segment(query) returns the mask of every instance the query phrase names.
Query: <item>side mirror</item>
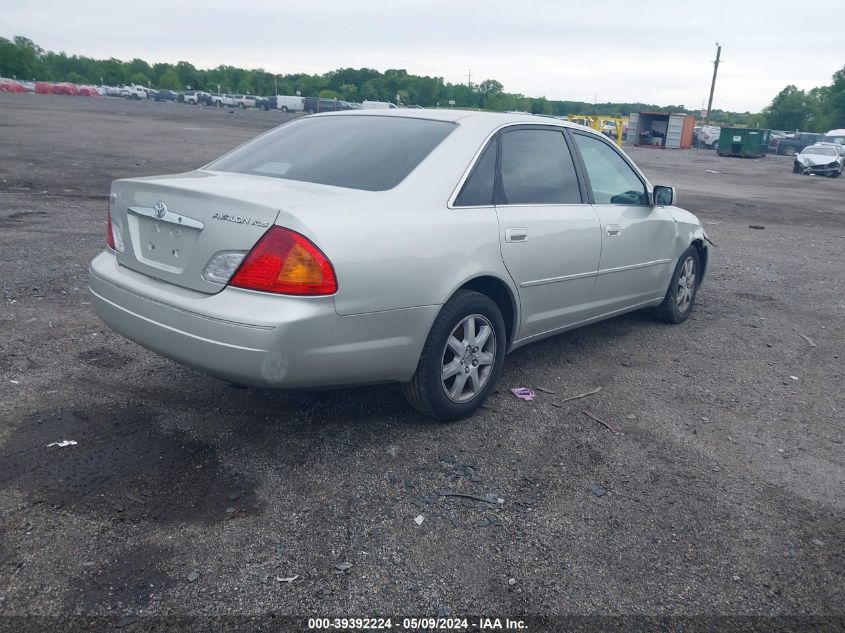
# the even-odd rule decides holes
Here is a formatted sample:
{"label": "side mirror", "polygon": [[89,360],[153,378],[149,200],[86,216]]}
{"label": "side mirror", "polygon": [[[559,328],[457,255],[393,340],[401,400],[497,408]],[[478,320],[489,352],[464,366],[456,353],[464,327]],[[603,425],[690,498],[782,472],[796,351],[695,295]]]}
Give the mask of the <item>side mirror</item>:
{"label": "side mirror", "polygon": [[659,185],[654,187],[653,192],[654,206],[672,206],[675,200],[675,192],[673,187],[667,186],[661,186]]}

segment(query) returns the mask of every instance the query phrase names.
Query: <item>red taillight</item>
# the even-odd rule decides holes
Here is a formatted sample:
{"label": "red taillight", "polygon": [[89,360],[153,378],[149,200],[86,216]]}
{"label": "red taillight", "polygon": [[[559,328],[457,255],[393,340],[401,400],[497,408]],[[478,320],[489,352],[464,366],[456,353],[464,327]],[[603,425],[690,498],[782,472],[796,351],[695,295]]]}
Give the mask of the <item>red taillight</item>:
{"label": "red taillight", "polygon": [[116,251],[115,242],[112,227],[112,222],[110,212],[110,208],[107,215],[107,245],[111,250]]}
{"label": "red taillight", "polygon": [[264,235],[246,257],[230,281],[231,285],[242,288],[282,294],[303,295],[328,295],[337,292],[337,282],[332,265],[323,253],[310,241],[300,234],[280,226],[273,226]]}

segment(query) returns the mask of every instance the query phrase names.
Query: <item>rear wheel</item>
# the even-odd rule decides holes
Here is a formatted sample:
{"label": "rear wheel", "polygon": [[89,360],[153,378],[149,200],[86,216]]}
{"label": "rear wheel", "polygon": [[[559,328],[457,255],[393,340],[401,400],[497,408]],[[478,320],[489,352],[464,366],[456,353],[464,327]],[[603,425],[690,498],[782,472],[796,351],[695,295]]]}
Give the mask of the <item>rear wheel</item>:
{"label": "rear wheel", "polygon": [[285,113],[288,113],[289,110],[287,106],[282,106],[281,110]]}
{"label": "rear wheel", "polygon": [[789,156],[794,156],[798,153],[795,147],[791,146],[788,146],[783,149],[783,154]]}
{"label": "rear wheel", "polygon": [[420,412],[440,421],[454,421],[467,417],[479,408],[494,387],[502,369],[507,341],[504,321],[498,306],[487,296],[473,291],[461,290],[441,310],[432,327],[424,346],[416,372],[411,382],[403,385],[403,393],[410,404]]}
{"label": "rear wheel", "polygon": [[689,317],[694,305],[700,278],[700,256],[698,250],[695,246],[690,246],[680,257],[665,297],[663,302],[657,309],[656,314],[658,319],[667,323],[678,324],[683,322]]}
{"label": "rear wheel", "polygon": [[238,104],[240,109],[245,109],[246,107],[244,103],[242,102]]}

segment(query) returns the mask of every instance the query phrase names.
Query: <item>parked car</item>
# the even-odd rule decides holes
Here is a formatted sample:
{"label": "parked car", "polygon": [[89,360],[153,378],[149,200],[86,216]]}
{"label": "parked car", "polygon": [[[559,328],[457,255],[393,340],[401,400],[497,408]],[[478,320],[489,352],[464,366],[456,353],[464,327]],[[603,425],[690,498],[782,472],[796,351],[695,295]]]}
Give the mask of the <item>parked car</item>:
{"label": "parked car", "polygon": [[495,386],[507,352],[564,331],[641,308],[655,308],[658,318],[676,324],[688,319],[708,263],[707,237],[698,218],[674,205],[674,189],[652,185],[625,154],[601,134],[557,120],[532,116],[450,110],[386,110],[333,113],[293,119],[192,173],[118,180],[112,184],[107,224],[108,248],[91,261],[89,283],[95,311],[110,328],[147,348],[206,373],[235,383],[295,389],[399,381],[410,404],[439,421],[461,419],[477,409]]}
{"label": "parked car", "polygon": [[394,109],[398,107],[394,104],[389,102],[385,102],[368,100],[364,100],[361,104],[361,109]]}
{"label": "parked car", "polygon": [[800,153],[806,147],[822,140],[823,134],[801,132],[796,132],[794,135],[781,138],[772,137],[767,152],[782,155],[794,156]]}
{"label": "parked car", "polygon": [[195,90],[184,92],[184,102],[193,105],[209,105],[211,94],[207,92]]}
{"label": "parked car", "polygon": [[22,85],[16,81],[12,80],[0,80],[0,92],[19,93],[26,93],[27,89]]}
{"label": "parked car", "polygon": [[269,110],[270,98],[256,95],[253,95],[252,97],[255,108],[265,110]]}
{"label": "parked car", "polygon": [[59,95],[75,96],[79,93],[77,87],[73,84],[65,82],[57,83],[52,85],[52,94]]}
{"label": "parked car", "polygon": [[179,95],[176,91],[165,89],[160,89],[156,91],[154,96],[154,100],[159,102],[164,101],[177,102]]}
{"label": "parked car", "polygon": [[276,107],[285,112],[300,112],[304,111],[304,97],[297,96],[276,95]]}
{"label": "parked car", "polygon": [[223,93],[219,93],[211,95],[211,105],[218,107],[235,107],[235,99],[233,94]]}
{"label": "parked car", "polygon": [[721,133],[721,128],[718,126],[702,126],[698,129],[697,138],[694,145],[708,149],[716,149],[718,146]]}
{"label": "parked car", "polygon": [[834,178],[839,177],[845,165],[845,155],[839,145],[832,143],[819,143],[804,148],[796,157],[793,167],[793,173],[798,173],[828,176]]}
{"label": "parked car", "polygon": [[309,114],[324,112],[330,112],[342,110],[352,110],[353,108],[348,102],[340,100],[325,98],[309,97],[305,97],[303,104],[304,111]]}
{"label": "parked car", "polygon": [[233,94],[218,95],[223,103],[220,105],[231,107],[244,109],[249,107],[253,107],[255,103],[253,97],[249,95]]}
{"label": "parked car", "polygon": [[121,88],[120,95],[128,99],[137,100],[149,99],[151,91],[149,88],[139,85],[132,85]]}

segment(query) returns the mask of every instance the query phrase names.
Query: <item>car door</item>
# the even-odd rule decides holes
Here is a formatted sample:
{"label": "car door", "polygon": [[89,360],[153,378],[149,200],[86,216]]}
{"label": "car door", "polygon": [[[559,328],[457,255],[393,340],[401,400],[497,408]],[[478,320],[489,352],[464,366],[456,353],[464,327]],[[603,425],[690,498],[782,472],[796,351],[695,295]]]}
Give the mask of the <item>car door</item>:
{"label": "car door", "polygon": [[518,287],[522,314],[518,338],[522,339],[541,335],[587,319],[591,316],[590,300],[600,259],[601,237],[598,216],[584,198],[585,191],[578,178],[573,157],[561,127],[521,126],[506,129],[499,134],[498,148],[499,154],[495,205],[499,223],[501,251],[505,266]]}
{"label": "car door", "polygon": [[652,205],[645,182],[621,153],[612,145],[596,135],[578,131],[571,133],[585,172],[591,202],[600,221],[601,257],[593,297],[598,309],[604,314],[645,303],[665,294],[672,265],[671,256],[676,231],[674,218],[665,207]]}

